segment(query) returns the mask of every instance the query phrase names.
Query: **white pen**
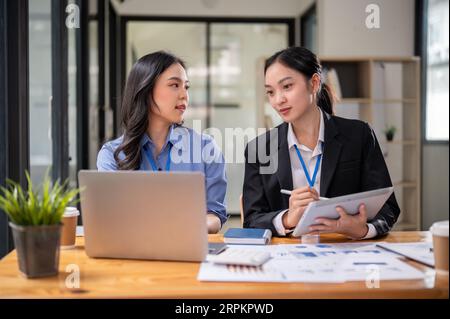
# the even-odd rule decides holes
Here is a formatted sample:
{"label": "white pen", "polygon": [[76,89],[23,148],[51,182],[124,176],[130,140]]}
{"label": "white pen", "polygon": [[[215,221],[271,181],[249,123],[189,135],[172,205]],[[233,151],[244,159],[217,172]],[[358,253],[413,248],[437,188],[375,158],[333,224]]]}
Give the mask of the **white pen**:
{"label": "white pen", "polygon": [[[286,190],[287,189],[282,189],[281,188],[280,193],[287,195],[291,195],[292,191]],[[323,197],[319,197],[319,200],[327,200],[330,198]]]}

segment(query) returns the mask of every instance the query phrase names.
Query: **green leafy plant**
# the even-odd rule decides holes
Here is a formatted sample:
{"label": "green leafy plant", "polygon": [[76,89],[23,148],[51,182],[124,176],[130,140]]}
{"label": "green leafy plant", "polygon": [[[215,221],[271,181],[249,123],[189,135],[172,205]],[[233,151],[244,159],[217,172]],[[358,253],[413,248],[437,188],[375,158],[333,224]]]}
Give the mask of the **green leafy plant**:
{"label": "green leafy plant", "polygon": [[396,127],[392,125],[393,126],[386,127],[386,130],[385,128],[384,132],[388,141],[392,141],[396,132]]}
{"label": "green leafy plant", "polygon": [[0,207],[9,217],[14,224],[25,226],[53,225],[60,223],[66,207],[70,204],[74,204],[79,201],[74,199],[81,189],[68,189],[68,179],[61,185],[58,179],[52,186],[47,173],[41,187],[34,187],[28,172],[26,172],[28,184],[27,190],[22,189],[21,185],[11,180],[7,180],[7,187],[0,187],[2,194],[0,194]]}

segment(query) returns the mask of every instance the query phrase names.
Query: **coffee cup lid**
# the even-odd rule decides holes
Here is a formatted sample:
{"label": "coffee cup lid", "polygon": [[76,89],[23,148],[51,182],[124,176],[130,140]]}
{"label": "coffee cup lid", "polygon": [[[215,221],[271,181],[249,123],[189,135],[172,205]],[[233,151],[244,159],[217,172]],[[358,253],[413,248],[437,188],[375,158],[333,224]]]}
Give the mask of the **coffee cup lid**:
{"label": "coffee cup lid", "polygon": [[79,216],[80,214],[77,208],[75,207],[66,207],[63,217],[72,217]]}
{"label": "coffee cup lid", "polygon": [[446,221],[436,222],[431,226],[430,231],[433,235],[444,237],[449,237],[449,222],[448,220]]}

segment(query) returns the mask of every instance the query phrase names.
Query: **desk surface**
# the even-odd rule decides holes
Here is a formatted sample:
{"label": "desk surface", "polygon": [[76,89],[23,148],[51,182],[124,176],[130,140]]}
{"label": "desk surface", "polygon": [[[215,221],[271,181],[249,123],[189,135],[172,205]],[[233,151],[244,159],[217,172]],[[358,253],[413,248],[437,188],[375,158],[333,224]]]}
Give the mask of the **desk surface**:
{"label": "desk surface", "polygon": [[[413,266],[426,271],[426,278],[422,280],[396,281],[380,281],[380,288],[367,289],[364,282],[350,282],[338,284],[284,283],[234,283],[200,282],[196,280],[200,263],[126,260],[94,259],[87,257],[84,251],[84,238],[78,237],[76,248],[71,250],[61,250],[60,271],[58,276],[40,279],[26,279],[19,274],[16,253],[12,252],[0,261],[0,298],[448,298],[449,283],[448,274],[438,274],[433,270],[415,262],[407,261]],[[409,242],[430,240],[428,232],[393,232],[381,240],[391,242]],[[69,264],[76,264],[80,270],[80,289],[66,289],[65,280],[71,274],[65,270]],[[346,242],[345,237],[329,234],[321,236],[321,242],[327,243]],[[298,243],[299,239],[283,238],[274,238],[271,244]],[[222,235],[209,235],[209,242],[222,242]]]}

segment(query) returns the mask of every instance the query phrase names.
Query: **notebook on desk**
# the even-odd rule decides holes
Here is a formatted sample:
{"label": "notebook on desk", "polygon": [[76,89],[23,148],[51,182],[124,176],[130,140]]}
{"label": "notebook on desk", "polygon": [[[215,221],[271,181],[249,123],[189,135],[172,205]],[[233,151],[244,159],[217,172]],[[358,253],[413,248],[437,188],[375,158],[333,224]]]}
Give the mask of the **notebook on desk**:
{"label": "notebook on desk", "polygon": [[271,231],[268,229],[243,228],[230,228],[225,232],[224,237],[224,242],[228,244],[251,244],[264,245],[270,243],[272,235]]}

